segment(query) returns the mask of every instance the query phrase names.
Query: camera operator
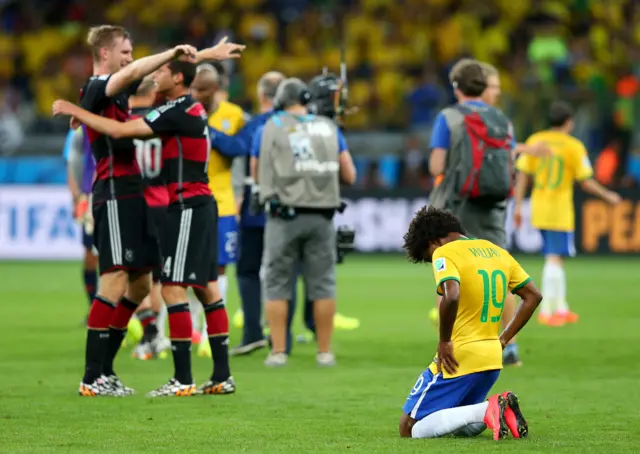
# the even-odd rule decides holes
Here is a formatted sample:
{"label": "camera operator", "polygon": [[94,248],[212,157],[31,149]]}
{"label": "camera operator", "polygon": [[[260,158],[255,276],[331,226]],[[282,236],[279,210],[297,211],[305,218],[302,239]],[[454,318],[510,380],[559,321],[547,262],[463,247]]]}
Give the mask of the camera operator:
{"label": "camera operator", "polygon": [[269,366],[283,366],[287,363],[286,338],[288,302],[292,296],[292,285],[295,279],[298,260],[302,262],[303,277],[309,298],[314,301],[314,315],[318,347],[317,362],[321,365],[330,366],[335,364],[335,358],[330,349],[335,309],[336,236],[332,220],[335,213],[341,206],[340,195],[340,183],[353,184],[355,180],[355,169],[343,135],[331,119],[307,113],[306,107],[311,95],[305,83],[296,78],[285,79],[279,86],[273,103],[279,111],[270,118],[258,134],[260,146],[254,148],[251,159],[252,175],[260,187],[260,202],[265,205],[267,220],[265,228],[263,265],[266,297],[266,312],[272,339],[272,350],[265,362]]}

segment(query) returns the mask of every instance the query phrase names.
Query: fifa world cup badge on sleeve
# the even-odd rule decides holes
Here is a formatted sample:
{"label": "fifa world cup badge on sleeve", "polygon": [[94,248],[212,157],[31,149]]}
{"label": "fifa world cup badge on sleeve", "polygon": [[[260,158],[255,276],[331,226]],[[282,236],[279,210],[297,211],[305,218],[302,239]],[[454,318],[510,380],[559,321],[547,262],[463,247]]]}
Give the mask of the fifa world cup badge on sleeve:
{"label": "fifa world cup badge on sleeve", "polygon": [[446,265],[445,260],[444,258],[440,258],[436,260],[435,264],[435,268],[437,272],[445,271],[446,269]]}

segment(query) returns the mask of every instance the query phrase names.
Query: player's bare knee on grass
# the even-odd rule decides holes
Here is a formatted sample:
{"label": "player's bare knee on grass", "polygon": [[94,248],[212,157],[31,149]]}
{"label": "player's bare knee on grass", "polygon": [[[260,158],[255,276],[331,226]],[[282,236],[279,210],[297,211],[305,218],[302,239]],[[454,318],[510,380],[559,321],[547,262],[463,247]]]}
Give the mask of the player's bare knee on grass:
{"label": "player's bare knee on grass", "polygon": [[127,289],[128,280],[128,276],[126,272],[122,270],[117,270],[108,273],[102,274],[99,279],[99,295],[110,301],[119,301],[120,299],[125,293]]}
{"label": "player's bare knee on grass", "polygon": [[186,288],[181,286],[175,285],[164,285],[161,291],[162,297],[167,305],[177,304],[187,302],[187,292]]}
{"label": "player's bare knee on grass", "polygon": [[399,426],[399,433],[400,437],[407,438],[412,438],[412,428],[417,421],[405,413],[403,413],[400,419]]}

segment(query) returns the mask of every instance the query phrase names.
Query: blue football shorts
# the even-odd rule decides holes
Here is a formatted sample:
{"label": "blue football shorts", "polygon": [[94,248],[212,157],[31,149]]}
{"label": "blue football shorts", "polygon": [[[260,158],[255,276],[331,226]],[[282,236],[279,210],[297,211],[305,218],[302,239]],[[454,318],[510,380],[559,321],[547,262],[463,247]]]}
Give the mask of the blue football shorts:
{"label": "blue football shorts", "polygon": [[574,257],[576,253],[574,241],[574,232],[545,230],[540,230],[543,240],[543,255],[556,255],[566,257]]}
{"label": "blue football shorts", "polygon": [[224,266],[236,262],[238,238],[238,223],[235,215],[229,216],[220,217],[218,221],[218,266]]}
{"label": "blue football shorts", "polygon": [[403,411],[413,419],[420,420],[431,414],[444,409],[477,404],[483,402],[499,376],[500,370],[483,371],[452,378],[443,378],[441,373],[433,374],[428,368],[419,377],[409,395],[403,407]]}

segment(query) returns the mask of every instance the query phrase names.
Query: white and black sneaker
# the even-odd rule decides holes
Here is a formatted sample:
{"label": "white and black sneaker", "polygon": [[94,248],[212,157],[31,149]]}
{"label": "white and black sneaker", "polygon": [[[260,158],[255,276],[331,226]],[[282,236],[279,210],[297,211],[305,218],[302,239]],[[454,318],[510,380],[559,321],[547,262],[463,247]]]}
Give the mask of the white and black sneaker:
{"label": "white and black sneaker", "polygon": [[234,378],[231,376],[223,381],[218,381],[210,380],[205,383],[198,388],[197,394],[201,395],[224,394],[230,394],[235,392],[236,386]]}
{"label": "white and black sneaker", "polygon": [[135,394],[135,390],[131,388],[124,385],[119,378],[115,375],[105,376],[103,374],[102,378],[106,380],[106,381],[118,395],[125,396],[129,396]]}
{"label": "white and black sneaker", "polygon": [[103,396],[120,397],[125,395],[113,388],[111,384],[105,376],[101,376],[92,383],[88,384],[81,381],[78,392],[79,395],[85,397],[92,397]]}
{"label": "white and black sneaker", "polygon": [[259,340],[245,344],[242,344],[232,348],[229,352],[230,356],[237,356],[246,355],[252,353],[257,350],[264,348],[268,345],[267,341],[264,339]]}
{"label": "white and black sneaker", "polygon": [[162,386],[152,391],[147,394],[148,397],[167,397],[171,396],[180,397],[185,397],[192,396],[196,394],[196,388],[195,384],[183,384],[174,378],[171,378],[169,382]]}

